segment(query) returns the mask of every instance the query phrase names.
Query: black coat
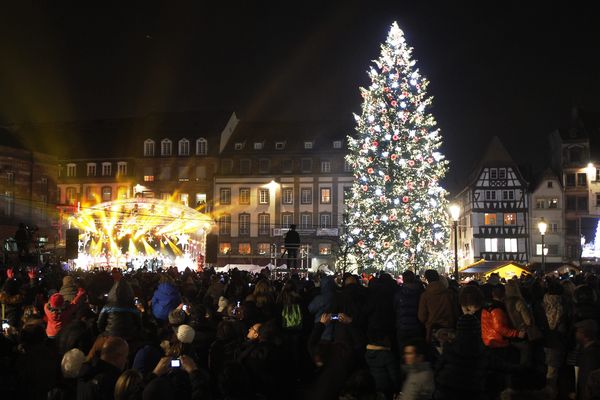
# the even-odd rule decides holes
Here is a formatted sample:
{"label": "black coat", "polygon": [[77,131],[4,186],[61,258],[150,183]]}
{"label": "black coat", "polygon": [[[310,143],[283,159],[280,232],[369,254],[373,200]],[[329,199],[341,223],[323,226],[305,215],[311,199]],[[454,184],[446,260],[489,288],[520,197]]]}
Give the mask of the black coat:
{"label": "black coat", "polygon": [[128,340],[132,339],[139,338],[141,330],[141,316],[138,310],[133,308],[112,307],[108,306],[102,309],[98,319],[98,327],[99,331],[104,333],[109,336],[117,336]]}
{"label": "black coat", "polygon": [[114,390],[117,380],[121,373],[119,369],[112,365],[100,359],[96,359],[92,364],[84,364],[82,368],[82,372],[77,385],[77,400],[101,400],[114,398]]}
{"label": "black coat", "polygon": [[422,331],[425,329],[418,318],[418,309],[420,297],[423,292],[423,288],[422,285],[415,283],[401,285],[394,296],[394,307],[396,328],[397,332],[413,332]]}

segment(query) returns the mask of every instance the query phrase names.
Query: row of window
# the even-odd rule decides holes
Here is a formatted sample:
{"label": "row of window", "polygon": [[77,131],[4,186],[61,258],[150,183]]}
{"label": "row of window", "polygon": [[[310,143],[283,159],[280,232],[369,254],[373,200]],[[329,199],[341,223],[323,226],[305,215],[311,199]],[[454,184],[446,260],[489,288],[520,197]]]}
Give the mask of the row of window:
{"label": "row of window", "polygon": [[[492,201],[500,199],[497,194],[497,193],[501,191],[489,190],[485,190],[485,200],[488,201]],[[504,200],[513,200],[515,199],[515,195],[514,190],[502,190],[501,193],[501,199]]]}
{"label": "row of window", "polygon": [[[97,187],[89,186],[85,190],[85,196],[82,200],[93,202],[97,202],[100,201],[105,202],[113,200],[113,188],[110,186]],[[80,200],[78,195],[77,188],[73,187],[67,187],[65,190],[65,204],[74,205]],[[116,199],[127,199],[129,195],[129,191],[127,187],[123,186],[119,186],[117,189],[117,195]],[[59,197],[60,199],[60,192]]]}
{"label": "row of window", "polygon": [[[294,164],[294,160],[288,158],[281,161],[278,167],[278,172],[285,173],[292,173],[295,171]],[[239,174],[248,174],[252,173],[252,159],[241,159],[239,162]],[[313,159],[309,158],[304,158],[300,160],[300,172],[305,173],[313,173]],[[258,159],[258,173],[265,174],[271,172],[271,159]],[[230,174],[234,172],[234,161],[230,159],[225,159],[221,161],[221,173],[226,174]],[[326,173],[337,172],[332,167],[332,162],[329,160],[320,160],[320,173]],[[346,161],[345,161],[343,169],[344,172],[351,172],[352,168],[350,164]]]}
{"label": "row of window", "polygon": [[491,181],[492,180],[501,179],[506,179],[507,175],[507,170],[504,168],[490,168],[489,172]]}
{"label": "row of window", "polygon": [[[257,243],[254,254],[269,257],[275,256],[277,251],[276,247],[271,244],[266,242]],[[251,243],[245,242],[241,242],[237,244],[237,255],[249,255],[253,254]],[[219,253],[222,255],[227,255],[234,254],[231,242],[219,242]],[[332,251],[332,247],[331,243],[319,243],[319,255],[330,255]],[[302,247],[306,250],[307,254],[310,250],[308,245],[304,245]]]}
{"label": "row of window", "polygon": [[[559,202],[558,198],[554,197],[550,198],[537,198],[536,201],[536,208],[539,209],[555,209],[559,208]],[[548,182],[551,183],[553,182]]]}
{"label": "row of window", "polygon": [[[271,216],[267,213],[260,213],[258,216],[258,235],[270,235],[271,223]],[[250,235],[250,221],[251,215],[248,213],[240,213],[238,216],[238,235]],[[231,231],[232,219],[231,214],[223,214],[218,218],[219,234],[224,235],[230,235]],[[313,222],[313,213],[300,213],[300,229],[314,229]],[[326,229],[332,227],[332,214],[327,212],[319,213],[319,223],[318,227]],[[294,213],[281,213],[281,227],[287,228],[294,223]]]}
{"label": "row of window", "polygon": [[565,184],[567,187],[582,186],[587,186],[587,173],[568,173],[566,174],[565,175]]}
{"label": "row of window", "polygon": [[[144,167],[143,172],[143,180],[146,182],[152,182],[156,179],[161,181],[172,180],[172,166],[160,166],[158,176],[155,175],[155,171],[153,167],[149,166],[150,167]],[[192,170],[190,166],[178,166],[176,179],[177,178],[179,182],[186,182],[194,178],[190,172]],[[206,180],[207,178],[206,166],[200,165],[195,167],[195,180],[198,181]]]}
{"label": "row of window", "polygon": [[[321,187],[319,190],[319,204],[332,204],[332,191],[331,187]],[[313,204],[313,192],[312,188],[300,188],[300,204]],[[240,188],[238,194],[238,203],[241,205],[250,205],[251,188]],[[283,188],[281,198],[282,204],[290,205],[294,204],[294,188]],[[270,189],[266,188],[259,188],[257,191],[257,196],[258,204],[270,204]],[[220,188],[220,205],[226,205],[231,204],[231,188]]]}
{"label": "row of window", "polygon": [[485,252],[518,252],[518,240],[515,238],[506,238],[503,240],[504,248],[499,250],[498,243],[502,243],[502,239],[494,238],[486,238],[484,242]]}
{"label": "row of window", "polygon": [[[281,141],[279,142],[275,142],[275,150],[284,150],[286,146],[286,141]],[[253,150],[263,150],[264,148],[265,142],[253,142]],[[314,145],[314,141],[304,141],[303,146],[305,150],[313,149]],[[239,151],[245,149],[245,142],[236,142],[234,145],[234,149]],[[342,149],[342,140],[336,140],[332,142],[332,147],[335,149]]]}
{"label": "row of window", "polygon": [[[178,141],[178,156],[190,156],[190,141],[184,138]],[[169,139],[162,139],[160,143],[160,156],[172,156],[172,141]],[[206,155],[207,153],[208,141],[204,138],[200,138],[196,140],[196,144],[195,155]],[[151,139],[144,140],[144,156],[149,157],[155,155],[155,141]]]}
{"label": "row of window", "polygon": [[[112,176],[112,162],[102,162],[100,165],[101,169],[100,170],[101,176]],[[66,166],[66,177],[77,177],[77,165],[74,163],[67,163]],[[87,176],[89,177],[98,176],[97,163],[87,163],[86,168]],[[127,175],[127,162],[117,162],[117,176],[123,176]],[[59,175],[61,172],[59,167],[59,169]]]}
{"label": "row of window", "polygon": [[484,213],[484,224],[486,225],[495,226],[500,225],[497,221],[503,221],[503,225],[515,225],[517,221],[516,213]]}

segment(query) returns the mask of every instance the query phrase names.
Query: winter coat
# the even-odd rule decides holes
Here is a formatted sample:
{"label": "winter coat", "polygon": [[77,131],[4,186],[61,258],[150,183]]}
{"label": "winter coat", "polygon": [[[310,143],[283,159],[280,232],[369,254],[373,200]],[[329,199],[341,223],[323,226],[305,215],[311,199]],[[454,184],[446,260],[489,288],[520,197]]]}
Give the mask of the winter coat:
{"label": "winter coat", "polygon": [[74,299],[77,294],[78,289],[75,283],[71,280],[68,280],[65,285],[64,283],[62,286],[59,293],[63,296],[64,300],[70,302]]}
{"label": "winter coat", "polygon": [[505,302],[507,313],[511,322],[512,326],[520,330],[525,330],[529,327],[533,325],[533,319],[531,311],[526,303],[523,298],[517,297],[506,297]]}
{"label": "winter coat", "polygon": [[18,356],[15,365],[15,369],[17,372],[17,383],[21,399],[46,400],[48,391],[52,388],[56,386],[60,372],[60,359],[52,347],[41,344],[37,344],[27,350]]}
{"label": "winter coat", "polygon": [[117,380],[121,373],[118,368],[100,359],[96,359],[90,364],[84,362],[77,387],[77,400],[93,400],[114,399],[114,390]]}
{"label": "winter coat", "polygon": [[63,326],[65,326],[71,322],[75,313],[78,309],[78,304],[86,293],[81,289],[71,303],[65,302],[63,307],[55,309],[48,303],[44,304],[44,309],[47,320],[46,333],[48,337],[53,338],[59,333]]}
{"label": "winter coat", "polygon": [[176,287],[169,283],[162,283],[157,288],[152,298],[152,311],[155,318],[162,321],[168,320],[168,314],[180,304],[181,304],[181,296],[179,291]]}
{"label": "winter coat", "polygon": [[418,316],[419,302],[423,289],[421,285],[417,283],[408,283],[399,287],[396,293],[395,292],[393,303],[394,307],[396,330],[399,332],[417,332],[423,330],[423,326]]}
{"label": "winter coat", "polygon": [[418,318],[425,326],[427,339],[430,340],[433,328],[439,327],[448,328],[454,328],[458,317],[458,304],[455,293],[450,289],[446,288],[441,281],[434,281],[429,284],[420,298],[418,310]]}
{"label": "winter coat", "polygon": [[106,305],[103,307],[99,315],[97,325],[100,333],[104,333],[110,336],[118,336],[129,340],[139,337],[141,330],[141,315],[134,305],[134,299],[133,292],[130,286],[127,282],[121,280],[114,283],[108,294]]}
{"label": "winter coat", "polygon": [[400,399],[405,400],[428,400],[432,398],[435,389],[433,372],[429,363],[427,362],[423,362],[410,365],[404,365],[403,370],[407,375],[406,379],[402,387],[401,395]]}
{"label": "winter coat", "polygon": [[400,387],[400,370],[398,361],[390,349],[384,347],[372,345],[367,345],[365,356],[365,359],[371,374],[375,380],[377,391],[389,395],[397,392]]}
{"label": "winter coat", "polygon": [[593,342],[583,349],[578,361],[579,370],[577,384],[578,400],[586,399],[585,394],[588,378],[592,371],[600,369],[600,342]]}
{"label": "winter coat", "polygon": [[4,319],[7,319],[11,326],[17,326],[21,317],[22,308],[22,304],[24,300],[24,296],[19,292],[20,284],[18,280],[14,279],[8,279],[5,283],[1,292],[0,293],[0,302],[4,307]]}
{"label": "winter coat", "polygon": [[487,346],[493,348],[497,348],[506,347],[510,344],[508,339],[518,337],[519,331],[511,327],[508,320],[507,315],[504,309],[503,304],[497,301],[493,301],[491,305],[483,309],[481,315],[481,331],[483,343]]}
{"label": "winter coat", "polygon": [[320,293],[312,300],[308,306],[308,309],[311,314],[314,314],[314,321],[317,322],[319,321],[322,314],[331,310],[335,297],[336,285],[333,277],[326,276],[321,279]]}

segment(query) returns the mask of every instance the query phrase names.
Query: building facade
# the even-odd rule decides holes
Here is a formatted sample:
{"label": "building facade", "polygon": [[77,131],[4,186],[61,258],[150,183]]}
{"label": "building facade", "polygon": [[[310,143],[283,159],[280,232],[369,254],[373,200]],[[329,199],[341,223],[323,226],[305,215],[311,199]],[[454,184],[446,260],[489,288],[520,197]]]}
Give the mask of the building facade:
{"label": "building facade", "polygon": [[[565,259],[564,246],[565,237],[564,222],[564,201],[562,179],[555,173],[551,169],[547,169],[542,175],[537,183],[532,189],[530,203],[530,224],[529,228],[531,245],[529,258],[529,262],[542,263],[542,249],[546,249],[544,260],[547,263],[560,263]],[[547,228],[544,238],[544,242],[542,247],[542,240],[538,225],[542,220],[547,224]]]}
{"label": "building facade", "polygon": [[219,265],[248,263],[262,265],[269,263],[280,265],[288,262],[282,256],[283,237],[292,223],[296,225],[301,238],[300,264],[304,267],[315,268],[324,265],[333,270],[335,256],[343,223],[344,203],[344,191],[352,185],[352,178],[349,167],[345,162],[345,130],[337,126],[312,123],[257,123],[241,121],[221,155],[220,167],[214,181],[214,216],[219,228]]}
{"label": "building facade", "polygon": [[465,266],[481,259],[492,261],[514,261],[527,264],[529,252],[529,229],[527,184],[516,165],[498,138],[494,136],[478,166],[473,172],[466,187],[458,194],[455,200],[462,210],[458,223],[459,265]]}

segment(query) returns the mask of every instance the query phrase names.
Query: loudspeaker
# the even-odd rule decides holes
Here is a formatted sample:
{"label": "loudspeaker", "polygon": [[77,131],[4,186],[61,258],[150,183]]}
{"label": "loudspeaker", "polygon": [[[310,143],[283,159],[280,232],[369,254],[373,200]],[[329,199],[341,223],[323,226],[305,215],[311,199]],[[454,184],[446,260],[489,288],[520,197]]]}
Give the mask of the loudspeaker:
{"label": "loudspeaker", "polygon": [[217,264],[218,248],[218,235],[212,234],[207,234],[206,239],[206,252],[205,263],[210,264]]}
{"label": "loudspeaker", "polygon": [[66,229],[66,242],[65,251],[67,259],[77,259],[78,257],[79,229]]}

